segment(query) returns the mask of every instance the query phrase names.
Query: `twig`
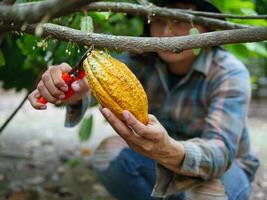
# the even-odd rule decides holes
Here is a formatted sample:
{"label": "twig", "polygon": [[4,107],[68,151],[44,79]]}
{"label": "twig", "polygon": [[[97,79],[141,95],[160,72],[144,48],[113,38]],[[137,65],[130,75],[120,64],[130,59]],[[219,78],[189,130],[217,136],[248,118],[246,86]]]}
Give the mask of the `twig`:
{"label": "twig", "polygon": [[16,159],[28,159],[26,160],[30,159],[30,156],[27,154],[21,152],[11,151],[5,150],[1,150],[0,152],[0,156],[1,158]]}
{"label": "twig", "polygon": [[20,109],[23,105],[27,99],[28,96],[30,92],[29,91],[18,106],[8,118],[1,127],[0,130],[0,135],[2,132],[9,123]]}
{"label": "twig", "polygon": [[173,9],[162,7],[147,5],[141,5],[128,3],[124,3],[120,2],[121,3],[105,2],[95,2],[90,4],[89,4],[87,8],[90,11],[107,11],[120,12],[127,13],[135,15],[150,16],[157,16],[171,19],[183,21],[198,24],[214,29],[234,29],[247,28],[250,26],[238,24],[217,19],[207,18],[208,17],[195,16],[191,14],[177,10],[178,9]]}
{"label": "twig", "polygon": [[[120,12],[127,13],[135,15],[152,16],[158,16],[172,19],[179,20],[202,25],[214,29],[235,29],[246,28],[250,26],[248,26],[225,21],[223,20],[199,16],[195,16],[187,11],[183,11],[176,9],[165,8],[152,5],[153,4],[145,5],[141,5],[129,3],[103,2],[96,2],[88,4],[88,3],[94,1],[84,0],[76,0],[77,2],[73,3],[74,0],[70,0],[66,1],[62,0],[50,0],[54,3],[47,4],[48,1],[43,1],[30,3],[16,4],[13,6],[0,6],[0,18],[4,21],[25,22],[25,21],[33,23],[34,22],[38,22],[45,17],[43,16],[49,15],[50,19],[61,16],[69,14],[82,9],[85,4],[84,2],[87,2],[87,10],[96,11],[107,11]],[[59,7],[58,4],[62,4]]]}
{"label": "twig", "polygon": [[0,8],[0,17],[3,21],[16,22],[30,22],[32,23],[41,21],[45,16],[49,16],[51,18],[59,17],[65,15],[70,14],[80,9],[89,3],[95,1],[91,0],[48,0],[44,1],[40,1],[32,3],[16,4],[12,6],[5,5],[1,5]]}
{"label": "twig", "polygon": [[[220,31],[198,34],[200,35],[194,35],[178,37],[142,37],[120,36],[92,33],[87,33],[67,27],[47,23],[43,25],[43,32],[41,36],[44,37],[50,36],[53,38],[65,41],[72,41],[84,45],[88,45],[88,46],[93,44],[97,47],[103,47],[111,49],[126,51],[130,51],[138,53],[148,52],[171,51],[176,53],[180,52],[184,50],[195,48],[209,47],[216,46],[226,44],[250,42],[254,42],[267,40],[267,27],[263,27],[240,29],[234,30]],[[15,24],[12,26],[9,24],[3,24],[0,28],[0,30],[16,30],[20,31],[20,25]],[[28,25],[24,32],[33,34],[36,27],[35,25]]]}
{"label": "twig", "polygon": [[238,15],[230,14],[220,13],[208,12],[200,11],[196,11],[181,9],[175,9],[181,12],[183,12],[195,15],[196,16],[202,16],[212,18],[224,19],[224,18],[241,19],[267,19],[267,15]]}
{"label": "twig", "polygon": [[14,4],[16,0],[4,0],[0,2],[0,5],[10,5]]}

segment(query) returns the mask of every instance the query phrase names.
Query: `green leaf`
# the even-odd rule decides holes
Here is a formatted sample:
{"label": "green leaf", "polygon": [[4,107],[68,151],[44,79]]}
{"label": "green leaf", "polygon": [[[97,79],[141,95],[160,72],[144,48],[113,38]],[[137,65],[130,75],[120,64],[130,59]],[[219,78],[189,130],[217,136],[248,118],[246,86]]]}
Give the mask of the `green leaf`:
{"label": "green leaf", "polygon": [[79,163],[80,165],[80,159],[78,158],[74,158],[70,159],[67,161],[68,165],[72,168],[76,167]]}
{"label": "green leaf", "polygon": [[224,45],[224,47],[236,56],[243,62],[246,62],[248,58],[250,58],[252,56],[250,51],[248,51],[248,50],[244,44],[227,44],[229,45]]}
{"label": "green leaf", "polygon": [[88,33],[92,33],[94,31],[93,22],[92,18],[89,16],[85,16],[83,17],[82,17],[80,26],[81,30],[82,31]]}
{"label": "green leaf", "polygon": [[257,43],[246,43],[245,45],[247,48],[248,49],[251,51],[254,51],[258,54],[262,56],[267,57],[267,50],[264,43],[259,43],[259,42]]}
{"label": "green leaf", "polygon": [[90,115],[90,116],[84,119],[82,123],[79,131],[79,135],[80,141],[87,141],[91,135],[92,133],[93,119],[93,115]]}
{"label": "green leaf", "polygon": [[5,65],[5,59],[2,51],[0,48],[0,67]]}
{"label": "green leaf", "polygon": [[[199,32],[197,28],[191,28],[189,32],[190,35],[199,35]],[[199,48],[194,48],[196,49],[192,49],[192,50],[194,54],[195,55],[199,55],[201,49]]]}

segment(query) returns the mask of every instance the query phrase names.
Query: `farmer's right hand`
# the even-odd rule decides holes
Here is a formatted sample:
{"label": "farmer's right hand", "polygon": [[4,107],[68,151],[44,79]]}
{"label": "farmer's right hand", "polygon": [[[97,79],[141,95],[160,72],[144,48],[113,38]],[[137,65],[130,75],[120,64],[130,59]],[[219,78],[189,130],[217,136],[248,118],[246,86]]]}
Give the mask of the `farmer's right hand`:
{"label": "farmer's right hand", "polygon": [[37,87],[28,97],[29,100],[31,104],[35,109],[39,109],[39,110],[47,108],[45,104],[38,102],[38,99],[42,96],[49,102],[55,104],[59,104],[63,103],[70,104],[74,104],[85,97],[89,89],[87,82],[85,78],[77,81],[73,82],[71,86],[74,92],[75,92],[74,95],[64,100],[65,96],[64,92],[68,91],[68,87],[64,80],[62,78],[62,74],[66,72],[69,72],[72,68],[66,63],[62,63],[62,64],[49,67],[44,73],[40,81],[37,86]]}

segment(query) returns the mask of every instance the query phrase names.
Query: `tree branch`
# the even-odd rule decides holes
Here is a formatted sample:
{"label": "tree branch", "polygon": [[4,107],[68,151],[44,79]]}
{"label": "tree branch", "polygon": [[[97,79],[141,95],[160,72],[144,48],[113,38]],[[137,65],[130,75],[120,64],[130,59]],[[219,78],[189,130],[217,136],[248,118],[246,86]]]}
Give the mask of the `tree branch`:
{"label": "tree branch", "polygon": [[231,14],[217,13],[211,12],[197,11],[181,9],[174,9],[176,10],[187,13],[197,16],[202,16],[212,18],[225,19],[225,18],[242,19],[267,19],[267,15],[237,15]]}
{"label": "tree branch", "polygon": [[[79,44],[88,46],[93,44],[97,47],[103,47],[116,50],[127,51],[131,51],[137,53],[149,52],[166,51],[171,51],[177,53],[187,49],[209,47],[235,43],[254,42],[267,40],[267,27],[263,27],[240,29],[236,30],[220,31],[198,34],[200,35],[194,35],[178,37],[141,37],[121,36],[117,36],[93,33],[85,33],[81,31],[70,28],[48,23],[42,25],[43,32],[41,36],[46,37],[50,36],[56,39],[66,41],[73,41]],[[20,31],[21,25],[16,25],[4,24],[0,27],[0,31],[8,31],[15,30]],[[37,25],[28,25],[24,31],[31,34],[33,34]]]}
{"label": "tree branch", "polygon": [[238,24],[217,19],[207,18],[208,17],[195,16],[184,11],[181,11],[177,9],[173,9],[162,7],[155,6],[151,5],[141,5],[128,3],[124,3],[102,2],[95,2],[88,5],[87,8],[90,11],[107,11],[120,12],[127,13],[135,15],[150,16],[158,16],[166,18],[178,20],[193,23],[198,24],[214,29],[234,29],[247,28],[250,26]]}
{"label": "tree branch", "polygon": [[1,5],[0,8],[0,18],[4,21],[24,22],[33,23],[41,21],[44,17],[54,18],[57,17],[73,13],[74,12],[91,2],[93,2],[93,0],[49,0],[45,1],[41,1],[30,3],[18,4],[12,5],[14,6],[5,5]]}
{"label": "tree branch", "polygon": [[[107,11],[120,12],[127,13],[135,15],[152,16],[157,16],[198,24],[214,29],[232,29],[247,28],[250,26],[238,24],[218,19],[214,19],[206,17],[198,16],[188,13],[189,11],[159,7],[151,4],[147,5],[142,5],[127,3],[99,2],[95,2],[88,5],[86,9],[93,11]],[[0,6],[0,19],[7,21],[21,22],[25,21],[33,23],[34,22],[39,22],[43,17],[48,15],[50,18],[57,17],[72,13],[78,10],[82,7],[87,3],[93,1],[85,0],[70,0],[66,1],[62,0],[52,0],[48,1],[34,2],[30,3],[16,4],[13,6]]]}
{"label": "tree branch", "polygon": [[14,4],[16,0],[4,0],[0,2],[0,5],[10,5]]}

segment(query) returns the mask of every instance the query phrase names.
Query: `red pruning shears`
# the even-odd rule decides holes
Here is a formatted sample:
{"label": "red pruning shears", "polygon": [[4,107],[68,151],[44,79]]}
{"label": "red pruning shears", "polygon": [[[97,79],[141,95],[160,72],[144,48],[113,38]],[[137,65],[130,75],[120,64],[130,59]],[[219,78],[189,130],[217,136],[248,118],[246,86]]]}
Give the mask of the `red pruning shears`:
{"label": "red pruning shears", "polygon": [[[70,97],[74,94],[74,92],[71,87],[71,84],[75,81],[81,79],[83,79],[85,75],[85,72],[82,67],[82,63],[85,58],[90,54],[94,47],[92,44],[89,48],[80,59],[72,69],[71,71],[67,72],[62,74],[62,78],[68,86],[68,90],[69,91],[65,92],[65,96],[64,100]],[[43,104],[46,104],[47,102],[47,101],[44,97],[40,97],[37,101]]]}

